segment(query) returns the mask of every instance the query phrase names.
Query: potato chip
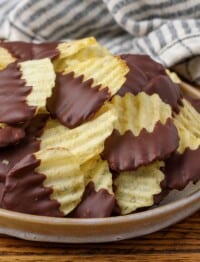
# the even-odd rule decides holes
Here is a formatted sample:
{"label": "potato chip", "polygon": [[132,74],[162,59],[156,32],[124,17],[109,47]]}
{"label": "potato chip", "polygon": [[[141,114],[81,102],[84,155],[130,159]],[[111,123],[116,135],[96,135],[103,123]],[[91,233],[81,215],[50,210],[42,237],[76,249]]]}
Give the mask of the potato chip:
{"label": "potato chip", "polygon": [[92,58],[98,57],[111,56],[111,54],[106,48],[102,46],[98,43],[96,42],[95,44],[91,45],[88,46],[82,49],[73,55],[67,58],[69,59],[66,60],[76,60],[81,62],[82,61]]}
{"label": "potato chip", "polygon": [[128,54],[124,54],[120,56],[126,63],[129,69],[129,71],[126,77],[126,81],[120,89],[117,94],[123,97],[127,93],[131,93],[135,95],[141,92],[144,92],[150,95],[154,94],[158,94],[162,101],[170,105],[173,111],[177,112],[181,103],[181,97],[180,87],[169,78],[165,71],[165,68],[160,64],[156,62],[150,57],[146,55]]}
{"label": "potato chip", "polygon": [[26,86],[26,82],[21,79],[22,75],[20,71],[19,65],[15,62],[10,64],[4,69],[0,71],[0,105],[1,103],[0,112],[0,123],[12,124],[21,123],[31,119],[35,113],[37,107],[31,107],[26,103],[26,99],[32,90],[31,86]]}
{"label": "potato chip", "polygon": [[[12,62],[14,61],[21,62],[25,61],[38,59],[49,58],[52,60],[59,56],[59,49],[58,51],[57,47],[59,43],[57,42],[34,43],[30,43],[21,41],[13,41],[11,42],[0,42],[0,48],[4,48],[13,58],[14,59]],[[11,63],[10,60],[9,63]]]}
{"label": "potato chip", "polygon": [[76,77],[77,76],[84,75],[84,81],[88,80],[89,79],[93,79],[93,86],[101,85],[101,89],[102,88],[108,87],[109,90],[112,95],[116,93],[118,91],[125,81],[125,76],[128,72],[128,68],[123,60],[118,57],[110,56],[105,56],[101,57],[94,57],[81,62],[74,60],[69,61],[64,71],[65,74],[69,73],[73,71]]}
{"label": "potato chip", "polygon": [[96,57],[101,57],[107,55],[111,55],[107,49],[102,46],[97,42],[95,38],[91,37],[87,38],[85,38],[78,40],[62,43],[61,42],[58,46],[59,53],[60,53],[58,58],[53,61],[56,72],[62,72],[65,68],[67,66],[68,62],[74,60],[79,61],[83,61],[89,58]]}
{"label": "potato chip", "polygon": [[7,65],[8,65],[13,62],[15,61],[15,59],[5,48],[1,47],[0,48],[0,70],[1,70],[7,67]]}
{"label": "potato chip", "polygon": [[163,162],[155,162],[148,166],[143,166],[134,171],[128,172],[124,172],[120,173],[114,181],[115,191],[115,196],[118,204],[121,210],[121,214],[124,215],[131,213],[139,208],[151,206],[154,204],[154,196],[161,192],[161,188],[160,184],[164,179],[164,175],[161,171],[160,168],[164,165]]}
{"label": "potato chip", "polygon": [[200,113],[195,109],[191,103],[184,98],[182,107],[180,107],[180,112],[174,116],[174,123],[177,128],[180,139],[179,146],[176,153],[170,156],[165,162],[165,170],[164,170],[166,177],[165,184],[165,188],[171,189],[183,190],[191,180],[195,184],[200,178],[200,170],[198,160],[200,156],[200,133],[199,129],[200,123]]}
{"label": "potato chip", "polygon": [[[23,139],[20,143],[1,149],[0,154],[0,186],[1,190],[3,190],[5,182],[6,177],[9,171],[21,160],[27,155],[37,151],[39,150],[39,141],[35,140]],[[0,195],[0,204],[1,202],[1,193]]]}
{"label": "potato chip", "polygon": [[149,81],[156,76],[161,75],[165,75],[165,69],[163,65],[159,63],[152,59],[149,55],[139,54],[121,54],[120,56],[127,64],[131,72],[133,69],[133,75],[136,68],[140,70],[140,72],[144,73],[148,80]]}
{"label": "potato chip", "polygon": [[99,154],[103,151],[104,145],[104,140],[112,133],[114,122],[116,121],[116,117],[115,112],[113,108],[107,105],[105,105],[91,121],[85,123],[80,126],[73,129],[69,129],[62,125],[56,120],[48,120],[47,124],[41,137],[41,149],[52,147],[61,147],[68,148],[72,154],[76,156],[78,162],[81,164],[85,162],[91,158]]}
{"label": "potato chip", "polygon": [[98,86],[91,88],[93,81],[91,79],[87,81],[83,82],[83,76],[79,76],[78,78],[74,78],[74,73],[73,72],[64,75],[59,73],[56,74],[56,82],[51,97],[47,99],[47,108],[53,118],[57,118],[62,124],[69,128],[74,128],[91,119],[99,110],[110,98],[110,94],[106,88],[99,90],[100,86]]}
{"label": "potato chip", "polygon": [[128,92],[124,97],[116,96],[114,97],[111,102],[116,110],[118,118],[114,125],[114,129],[110,137],[107,138],[105,142],[105,147],[102,156],[103,159],[108,161],[110,169],[116,172],[131,171],[136,169],[140,166],[147,165],[157,160],[163,160],[168,157],[173,152],[177,149],[179,140],[178,133],[171,117],[172,111],[171,107],[163,102],[162,101],[157,94],[151,95],[151,96],[143,92],[139,92],[136,96]]}
{"label": "potato chip", "polygon": [[133,135],[133,134],[130,130],[126,131],[122,136],[117,129],[114,129],[112,133],[106,140],[104,144],[104,150],[102,153],[102,158],[108,161],[110,169],[118,173],[125,171],[130,171],[135,170],[139,167],[144,165],[148,165],[156,160],[163,160],[169,157],[178,147],[179,143],[179,139],[177,129],[173,123],[172,119],[168,119],[165,125],[161,124],[160,122],[156,123],[155,127],[153,132],[149,132],[145,129],[142,129],[138,136]]}
{"label": "potato chip", "polygon": [[109,169],[107,161],[103,161],[99,156],[96,157],[89,160],[81,166],[81,171],[83,172],[84,176],[85,186],[86,186],[90,183],[88,182],[93,182],[95,187],[95,190],[96,192],[100,190],[101,189],[105,189],[111,194],[113,194],[112,185],[112,175]]}
{"label": "potato chip", "polygon": [[81,200],[82,195],[84,191],[85,186],[84,185],[84,177],[79,167],[79,165],[72,154],[66,149],[62,148],[53,148],[44,150],[34,153],[35,157],[41,161],[40,166],[36,170],[38,173],[45,174],[46,178],[43,184],[47,188],[49,187],[53,189],[53,193],[51,195],[51,199],[56,199],[60,204],[60,210],[66,215],[74,209],[78,204]]}
{"label": "potato chip", "polygon": [[62,43],[61,42],[58,46],[59,53],[60,51],[59,59],[65,58],[76,54],[81,50],[87,48],[89,46],[97,44],[96,39],[93,37],[87,37],[89,38],[84,38],[79,40],[66,42]]}
{"label": "potato chip", "polygon": [[188,101],[184,99],[183,104],[184,106],[180,108],[180,113],[175,115],[174,119],[174,123],[177,128],[179,134],[180,140],[178,151],[179,153],[183,153],[186,148],[188,147],[193,150],[198,148],[200,145],[200,128],[199,130],[200,122],[200,115],[195,109]]}
{"label": "potato chip", "polygon": [[165,169],[164,167],[165,178],[164,187],[168,190],[176,189],[177,190],[183,190],[189,183],[190,182],[197,183],[200,179],[200,167],[199,163],[200,155],[200,146],[196,149],[192,149],[188,147],[185,149],[183,153],[181,153],[177,152],[169,157],[165,162]]}
{"label": "potato chip", "polygon": [[27,85],[32,87],[32,91],[31,92],[27,97],[27,102],[29,106],[37,106],[39,110],[39,108],[45,108],[46,104],[46,99],[51,96],[52,90],[55,84],[55,74],[52,63],[51,63],[50,59],[47,58],[39,60],[34,60],[23,62],[20,65],[22,73],[22,79],[26,80]]}
{"label": "potato chip", "polygon": [[165,124],[167,119],[171,117],[172,112],[170,106],[166,104],[161,100],[157,94],[151,95],[151,96],[143,92],[142,92],[135,96],[128,92],[124,97],[116,96],[113,98],[111,102],[114,106],[117,112],[118,120],[115,124],[115,128],[121,133],[119,134],[124,134],[126,130],[131,130],[136,137],[144,127],[148,132],[152,132],[156,124],[159,120],[163,124]]}
{"label": "potato chip", "polygon": [[[56,72],[63,72],[67,66],[69,64],[73,62],[79,63],[78,62],[84,61],[91,58],[100,57],[111,55],[108,50],[101,46],[99,43],[95,42],[85,46],[81,49],[74,53],[73,52],[68,55],[64,51],[65,56],[63,58],[63,51],[61,49],[61,54],[57,59],[53,61],[54,67]],[[72,48],[73,46],[73,41],[72,43]]]}
{"label": "potato chip", "polygon": [[43,187],[43,183],[46,178],[46,176],[35,171],[36,168],[41,164],[41,160],[37,159],[33,154],[28,154],[22,159],[18,162],[14,166],[9,172],[6,176],[5,187],[2,196],[2,206],[7,209],[19,212],[32,214],[37,215],[55,216],[62,217],[64,216],[64,213],[60,211],[60,205],[58,201],[51,199],[51,195],[53,191],[52,188]]}
{"label": "potato chip", "polygon": [[25,213],[53,216],[63,216],[69,213],[80,202],[84,189],[84,179],[79,167],[74,158],[67,149],[59,148],[52,148],[27,155],[11,169],[6,178],[5,188],[2,200],[2,203],[5,208],[21,212],[27,212]]}
{"label": "potato chip", "polygon": [[85,190],[81,201],[70,216],[78,218],[99,218],[112,216],[111,215],[115,205],[115,197],[112,188],[112,175],[109,169],[107,162],[102,160],[100,156],[96,156],[85,163],[81,166],[81,170],[84,175],[85,186]]}
{"label": "potato chip", "polygon": [[126,63],[129,69],[129,71],[127,75],[126,76],[126,80],[125,82],[118,92],[119,95],[123,96],[128,92],[129,92],[135,95],[139,93],[139,92],[146,91],[146,86],[155,76],[164,75],[165,75],[165,71],[164,67],[160,64],[151,59],[148,55],[134,54],[121,54],[120,56]]}

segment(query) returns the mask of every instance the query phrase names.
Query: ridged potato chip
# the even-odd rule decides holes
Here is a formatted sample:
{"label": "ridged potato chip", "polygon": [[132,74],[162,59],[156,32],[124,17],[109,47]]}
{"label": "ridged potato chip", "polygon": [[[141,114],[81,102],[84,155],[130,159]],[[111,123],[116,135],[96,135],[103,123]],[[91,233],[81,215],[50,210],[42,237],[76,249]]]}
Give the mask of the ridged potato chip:
{"label": "ridged potato chip", "polygon": [[[114,123],[114,129],[110,137],[107,138],[104,145],[104,150],[102,154],[102,158],[108,161],[110,169],[116,172],[130,171],[135,170],[140,166],[147,165],[157,160],[165,160],[173,152],[177,149],[179,140],[178,133],[172,119],[172,110],[170,106],[163,102],[157,94],[149,95],[143,92],[141,92],[136,95],[127,92],[124,97],[116,96],[111,101],[117,113],[118,120]],[[165,140],[167,136],[168,140]]]}
{"label": "ridged potato chip", "polygon": [[60,53],[59,58],[60,59],[68,57],[73,55],[77,53],[81,50],[88,47],[88,46],[95,45],[97,42],[95,38],[93,37],[87,37],[89,38],[85,38],[78,40],[72,41],[61,43],[58,45],[58,49]]}
{"label": "ridged potato chip", "polygon": [[72,154],[67,149],[61,148],[51,148],[44,150],[29,154],[15,164],[6,176],[5,187],[2,199],[2,205],[7,209],[32,214],[54,216],[62,217],[72,211],[78,204],[81,200],[84,189],[84,178],[82,173]]}
{"label": "ridged potato chip", "polygon": [[84,175],[85,189],[82,199],[79,205],[75,209],[72,213],[72,217],[81,218],[96,218],[109,217],[112,213],[115,206],[115,196],[113,192],[112,185],[112,175],[109,169],[107,162],[102,160],[100,156],[96,156],[85,163],[80,167]]}
{"label": "ridged potato chip", "polygon": [[114,106],[117,112],[118,120],[115,124],[115,128],[122,134],[127,130],[131,130],[136,137],[144,127],[148,132],[152,132],[156,124],[159,120],[163,124],[165,124],[167,119],[171,117],[172,112],[170,106],[166,104],[161,100],[157,94],[151,95],[151,96],[143,92],[140,92],[135,97],[132,93],[127,93],[124,97],[116,96],[113,98],[111,102]]}
{"label": "ridged potato chip", "polygon": [[95,187],[95,191],[99,191],[101,189],[105,189],[111,194],[113,194],[112,185],[112,175],[109,169],[107,161],[103,161],[99,156],[96,157],[89,160],[80,167],[84,175],[85,186],[87,186],[89,182],[93,182]]}
{"label": "ridged potato chip", "polygon": [[98,57],[102,57],[108,55],[112,56],[111,55],[107,49],[102,46],[98,43],[97,43],[95,39],[91,37],[92,38],[88,38],[71,42],[67,43],[62,43],[58,45],[58,49],[60,53],[59,57],[55,60],[53,61],[54,67],[56,72],[63,72],[69,63],[72,61],[80,62],[91,58]]}
{"label": "ridged potato chip", "polygon": [[111,56],[111,54],[106,48],[102,46],[98,43],[96,42],[95,44],[91,45],[88,46],[83,49],[80,50],[80,51],[69,57],[68,58],[66,61],[72,60],[76,60],[81,62],[82,61],[92,58],[98,57]]}
{"label": "ridged potato chip", "polygon": [[47,124],[41,137],[41,149],[52,147],[63,147],[69,149],[72,154],[76,156],[78,162],[81,164],[85,162],[95,156],[99,154],[103,151],[105,139],[112,133],[114,122],[116,121],[116,117],[115,112],[113,108],[107,105],[105,105],[98,113],[95,118],[85,123],[80,126],[73,129],[69,129],[62,125],[56,120],[48,120]]}
{"label": "ridged potato chip", "polygon": [[85,186],[84,185],[84,177],[79,167],[79,165],[72,154],[66,149],[62,148],[52,148],[40,151],[34,154],[36,158],[40,160],[41,162],[39,166],[36,170],[38,173],[45,174],[46,178],[43,184],[45,187],[49,187],[53,189],[51,196],[52,199],[56,199],[60,204],[60,210],[66,215],[74,209],[78,204],[81,200],[82,195],[84,191]]}
{"label": "ridged potato chip", "polygon": [[121,88],[126,79],[125,76],[128,72],[128,68],[126,64],[120,57],[108,56],[104,56],[102,57],[94,57],[81,62],[74,60],[69,61],[64,71],[65,74],[69,73],[73,71],[77,77],[78,76],[83,75],[84,77],[84,81],[91,79],[93,79],[93,86],[101,85],[101,88],[109,87],[108,88],[112,96],[113,95]]}
{"label": "ridged potato chip", "polygon": [[143,166],[134,171],[128,172],[124,172],[120,173],[114,181],[115,191],[115,196],[118,204],[121,210],[121,214],[124,215],[131,213],[139,208],[151,206],[155,203],[153,197],[161,192],[161,188],[160,184],[164,179],[164,174],[159,170],[163,166],[163,162],[156,162],[148,166]]}
{"label": "ridged potato chip", "polygon": [[8,65],[16,60],[15,59],[8,51],[6,51],[8,50],[2,47],[0,47],[0,70],[1,70],[7,67],[7,65]]}
{"label": "ridged potato chip", "polygon": [[191,104],[187,100],[183,99],[183,107],[180,108],[180,113],[175,115],[174,119],[174,123],[177,129],[179,134],[180,140],[179,146],[177,151],[182,154],[188,146],[191,149],[197,149],[200,145],[200,115]]}
{"label": "ridged potato chip", "polygon": [[54,70],[53,65],[50,60],[51,59],[46,58],[45,59],[37,60],[33,60],[20,63],[20,65],[22,73],[22,79],[26,80],[26,85],[32,87],[32,91],[31,92],[27,97],[27,102],[29,106],[37,106],[38,110],[40,109],[40,111],[45,111],[44,109],[46,105],[46,99],[51,96],[52,90],[55,84],[55,74]]}
{"label": "ridged potato chip", "polygon": [[98,86],[91,88],[93,82],[92,79],[87,81],[83,82],[83,76],[79,76],[78,78],[74,78],[74,73],[72,72],[64,75],[59,73],[56,74],[56,81],[55,86],[53,89],[52,95],[49,99],[48,97],[46,106],[48,110],[53,118],[57,118],[62,124],[69,128],[74,128],[93,118],[93,117],[100,109],[110,98],[110,94],[107,87],[99,91],[100,86]]}

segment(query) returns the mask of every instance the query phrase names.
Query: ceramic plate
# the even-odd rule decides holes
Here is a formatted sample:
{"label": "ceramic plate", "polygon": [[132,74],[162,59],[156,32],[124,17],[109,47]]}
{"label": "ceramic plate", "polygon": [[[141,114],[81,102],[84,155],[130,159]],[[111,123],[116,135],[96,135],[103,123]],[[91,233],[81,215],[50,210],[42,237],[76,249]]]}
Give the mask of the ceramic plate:
{"label": "ceramic plate", "polygon": [[195,185],[190,185],[183,191],[179,192],[175,191],[170,193],[168,197],[163,201],[159,207],[155,207],[146,211],[124,216],[98,219],[81,219],[59,218],[54,218],[30,215],[0,209],[0,233],[28,240],[51,242],[70,243],[87,243],[115,241],[140,236],[154,232],[176,223],[181,220],[187,217],[196,211],[200,209],[200,182]]}
{"label": "ceramic plate", "polygon": [[[108,242],[131,238],[141,236],[155,232],[178,222],[189,216],[200,209],[200,182],[195,185],[190,184],[182,191],[172,191],[158,207],[154,207],[146,211],[135,213],[130,215],[107,218],[95,219],[55,218],[31,215],[0,209],[0,233],[28,240],[39,241],[65,243],[93,243]],[[195,97],[200,98],[200,92],[195,89],[186,83],[182,83],[182,86],[186,92]]]}

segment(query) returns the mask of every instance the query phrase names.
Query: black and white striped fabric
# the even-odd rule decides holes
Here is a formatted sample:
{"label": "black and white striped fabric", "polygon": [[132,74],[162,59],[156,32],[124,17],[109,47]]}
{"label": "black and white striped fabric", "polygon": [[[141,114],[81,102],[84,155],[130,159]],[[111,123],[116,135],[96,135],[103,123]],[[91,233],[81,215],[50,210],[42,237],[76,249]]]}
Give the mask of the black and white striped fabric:
{"label": "black and white striped fabric", "polygon": [[191,81],[200,84],[200,0],[81,0],[25,0],[21,1],[17,0],[0,0],[0,38],[4,38],[10,40],[37,41],[51,41],[67,39],[75,39],[90,36],[94,36],[115,54],[120,53],[147,53],[167,67],[173,67],[177,70]]}

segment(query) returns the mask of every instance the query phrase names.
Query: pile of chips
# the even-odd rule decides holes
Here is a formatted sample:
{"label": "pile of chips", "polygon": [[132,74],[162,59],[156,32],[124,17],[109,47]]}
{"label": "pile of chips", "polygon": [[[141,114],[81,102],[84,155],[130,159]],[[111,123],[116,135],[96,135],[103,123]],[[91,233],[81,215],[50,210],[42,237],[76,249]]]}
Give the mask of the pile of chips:
{"label": "pile of chips", "polygon": [[97,218],[129,214],[157,204],[173,189],[183,190],[189,182],[196,183],[200,178],[200,167],[198,163],[200,156],[200,103],[194,99],[183,94],[178,83],[174,83],[180,80],[146,55],[125,54],[114,56],[92,37],[71,42],[34,44],[19,42],[0,42],[0,204],[0,208],[31,214],[56,217]]}

